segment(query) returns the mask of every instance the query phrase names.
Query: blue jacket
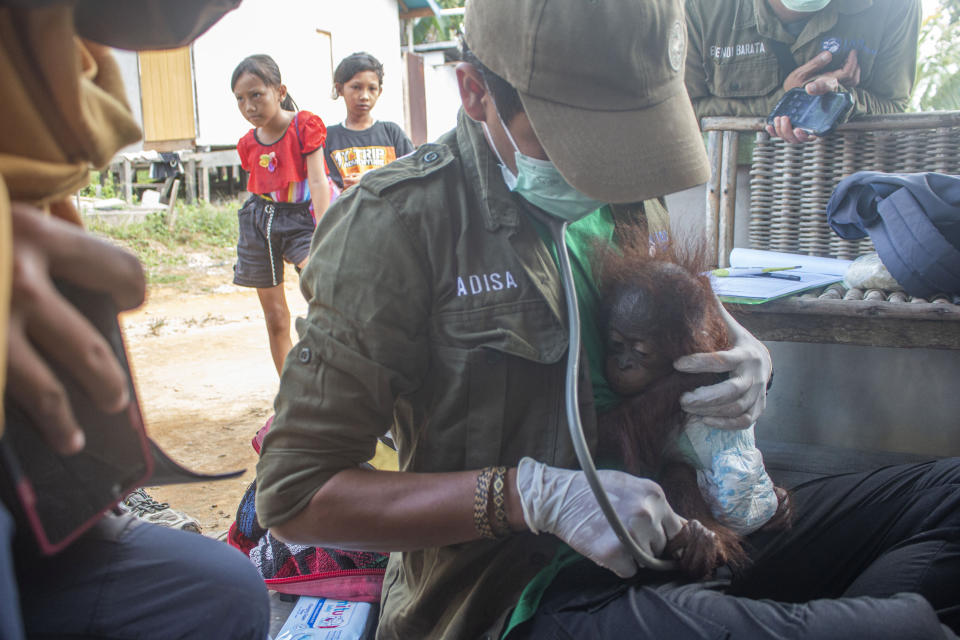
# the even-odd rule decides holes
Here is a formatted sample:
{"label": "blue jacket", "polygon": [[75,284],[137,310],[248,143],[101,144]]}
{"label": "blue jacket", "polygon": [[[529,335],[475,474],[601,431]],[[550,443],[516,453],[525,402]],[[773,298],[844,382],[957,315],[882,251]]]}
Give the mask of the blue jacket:
{"label": "blue jacket", "polygon": [[859,239],[869,234],[884,265],[910,295],[926,298],[935,293],[960,293],[960,177],[936,173],[894,174],[864,171],[853,174],[839,183],[827,205],[828,222],[836,233],[844,239]]}

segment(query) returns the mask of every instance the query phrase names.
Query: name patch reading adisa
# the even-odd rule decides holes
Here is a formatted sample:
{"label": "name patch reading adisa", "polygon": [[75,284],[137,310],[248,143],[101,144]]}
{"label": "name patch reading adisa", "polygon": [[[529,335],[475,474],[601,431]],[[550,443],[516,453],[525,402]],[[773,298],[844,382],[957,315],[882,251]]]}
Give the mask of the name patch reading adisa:
{"label": "name patch reading adisa", "polygon": [[457,277],[457,296],[477,295],[485,292],[498,291],[511,288],[518,288],[518,284],[509,270],[502,273],[496,272]]}

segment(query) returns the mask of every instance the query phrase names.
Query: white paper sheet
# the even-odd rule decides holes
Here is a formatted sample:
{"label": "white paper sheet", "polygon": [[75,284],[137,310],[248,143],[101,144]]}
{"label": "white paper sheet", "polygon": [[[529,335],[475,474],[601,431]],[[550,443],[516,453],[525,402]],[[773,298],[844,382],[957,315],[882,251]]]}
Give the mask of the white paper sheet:
{"label": "white paper sheet", "polygon": [[799,276],[801,280],[791,280],[764,276],[724,277],[711,276],[711,286],[722,301],[755,304],[841,281],[852,261],[769,251],[737,248],[732,251],[730,257],[730,265],[734,267],[772,267],[799,266],[799,268],[777,273],[783,273]]}

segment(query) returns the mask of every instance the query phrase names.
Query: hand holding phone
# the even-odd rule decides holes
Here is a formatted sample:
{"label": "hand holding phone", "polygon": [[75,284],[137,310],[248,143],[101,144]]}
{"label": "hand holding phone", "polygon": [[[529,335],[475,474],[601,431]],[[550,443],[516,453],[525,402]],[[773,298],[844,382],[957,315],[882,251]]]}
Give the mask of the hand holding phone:
{"label": "hand holding phone", "polygon": [[149,481],[154,485],[206,481],[239,476],[244,470],[213,474],[196,473],[177,464],[146,436],[117,317],[118,308],[131,308],[143,301],[144,277],[136,258],[32,207],[16,203],[13,208],[15,278],[9,337],[9,373],[4,402],[6,422],[0,440],[0,498],[10,509],[24,530],[31,529],[40,551],[53,554],[70,544],[131,490]]}
{"label": "hand holding phone", "polygon": [[[50,554],[66,545],[150,472],[150,453],[136,401],[116,318],[117,308],[130,308],[142,302],[145,285],[142,270],[135,256],[91,236],[80,228],[25,203],[11,203],[13,272],[9,325],[3,338],[8,345],[5,421],[0,447],[0,493],[13,514],[33,531],[40,549]],[[67,219],[77,217],[68,202],[50,207]]]}
{"label": "hand holding phone", "polygon": [[[51,280],[56,277],[101,293],[121,310],[140,305],[144,297],[145,285],[142,267],[133,255],[93,237],[80,228],[23,203],[13,203],[11,207],[14,269],[8,335],[3,336],[9,347],[7,362],[7,394],[15,398],[42,432],[45,440],[60,453],[71,454],[83,449],[84,437],[63,386],[52,370],[58,366],[75,379],[94,404],[108,413],[119,413],[129,404],[130,398],[127,379],[121,363],[100,330],[58,291]],[[75,217],[75,211],[64,211],[64,217]],[[72,208],[68,202],[53,206]]]}
{"label": "hand holding phone", "polygon": [[0,445],[0,495],[22,527],[31,529],[40,550],[48,554],[59,551],[96,522],[102,513],[147,479],[152,469],[152,459],[128,367],[114,303],[109,295],[89,290],[61,280],[56,283],[56,290],[107,343],[110,355],[121,368],[125,407],[119,411],[106,411],[93,400],[80,381],[60,363],[53,361],[45,363],[53,379],[65,393],[64,403],[83,436],[83,448],[66,456],[51,446],[48,435],[52,425],[42,423],[44,412],[31,404],[29,395],[14,396],[8,391],[3,399],[6,422]]}
{"label": "hand holding phone", "polygon": [[787,92],[778,103],[767,119],[768,131],[773,135],[780,135],[791,142],[803,142],[807,139],[792,139],[787,130],[798,129],[809,136],[822,136],[832,132],[851,110],[854,104],[851,94],[844,92],[831,92],[820,95],[812,95],[802,88],[795,88]]}

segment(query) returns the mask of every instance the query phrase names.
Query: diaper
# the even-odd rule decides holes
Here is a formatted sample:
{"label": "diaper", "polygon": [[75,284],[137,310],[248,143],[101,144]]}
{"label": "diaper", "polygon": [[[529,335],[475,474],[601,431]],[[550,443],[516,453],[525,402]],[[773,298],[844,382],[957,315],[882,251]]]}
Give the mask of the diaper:
{"label": "diaper", "polygon": [[742,535],[753,532],[772,518],[778,507],[778,499],[772,482],[764,467],[761,452],[756,448],[753,424],[748,429],[736,430],[715,429],[691,420],[685,431],[701,465],[697,473],[699,487],[710,504],[718,521]]}

